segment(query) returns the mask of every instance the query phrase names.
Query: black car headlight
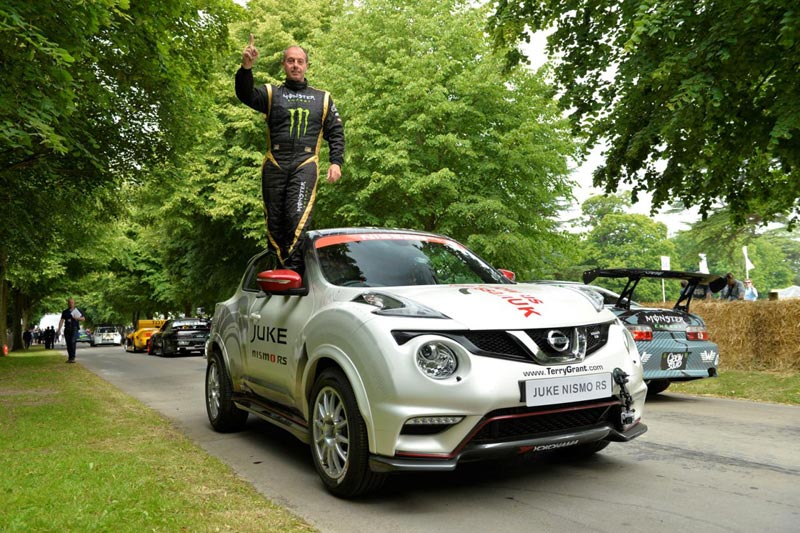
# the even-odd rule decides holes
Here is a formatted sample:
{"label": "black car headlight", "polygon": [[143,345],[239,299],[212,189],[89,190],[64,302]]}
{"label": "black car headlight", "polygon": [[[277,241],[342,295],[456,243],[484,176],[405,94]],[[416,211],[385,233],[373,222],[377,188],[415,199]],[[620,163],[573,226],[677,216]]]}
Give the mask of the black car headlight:
{"label": "black car headlight", "polygon": [[379,315],[410,317],[429,318],[447,319],[447,316],[433,309],[408,299],[398,296],[375,292],[369,292],[361,294],[352,301],[367,304],[377,308],[372,312]]}

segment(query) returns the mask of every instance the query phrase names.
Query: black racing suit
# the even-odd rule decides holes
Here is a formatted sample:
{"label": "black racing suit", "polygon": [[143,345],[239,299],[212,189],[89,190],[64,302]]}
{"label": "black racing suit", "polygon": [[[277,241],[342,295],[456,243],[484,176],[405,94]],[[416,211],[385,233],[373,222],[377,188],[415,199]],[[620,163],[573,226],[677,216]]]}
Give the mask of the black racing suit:
{"label": "black racing suit", "polygon": [[309,224],[315,199],[319,170],[319,152],[323,138],[329,143],[329,162],[342,166],[345,145],[343,124],[329,93],[309,87],[305,80],[301,83],[287,80],[281,85],[266,85],[254,87],[252,70],[240,68],[236,74],[235,88],[238,99],[253,109],[265,114],[267,125],[267,150],[262,167],[262,191],[269,246],[275,250],[283,267],[303,270],[302,257],[305,231]]}

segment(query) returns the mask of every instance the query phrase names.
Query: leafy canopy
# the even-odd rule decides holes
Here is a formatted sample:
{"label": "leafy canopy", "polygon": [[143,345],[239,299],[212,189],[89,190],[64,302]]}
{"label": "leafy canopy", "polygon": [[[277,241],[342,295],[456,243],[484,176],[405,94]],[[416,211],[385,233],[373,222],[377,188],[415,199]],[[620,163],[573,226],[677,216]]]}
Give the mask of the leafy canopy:
{"label": "leafy canopy", "polygon": [[[528,27],[534,30],[556,28],[548,40],[549,53],[559,56],[554,76],[564,92],[560,102],[569,111],[575,128],[587,136],[590,145],[606,141],[605,164],[595,172],[594,183],[613,193],[621,182],[634,184],[634,192],[647,191],[653,194],[653,209],[678,198],[687,206],[698,205],[705,216],[718,201],[726,205],[735,223],[768,221],[787,213],[797,223],[800,213],[800,13],[795,0],[671,0],[667,1],[637,0],[497,0],[490,26],[497,42],[504,46],[525,38]],[[521,60],[519,51],[507,55],[512,62]]]}
{"label": "leafy canopy", "polygon": [[322,34],[311,53],[310,83],[331,91],[345,124],[347,148],[342,180],[333,186],[320,186],[316,218],[319,225],[376,225],[431,230],[454,236],[497,265],[517,270],[523,275],[544,269],[547,256],[564,244],[554,220],[565,198],[571,198],[567,161],[576,154],[567,123],[563,119],[542,76],[520,67],[504,72],[502,55],[494,52],[483,31],[487,11],[471,2],[426,0],[411,3],[393,0],[348,3],[334,19],[335,31]]}

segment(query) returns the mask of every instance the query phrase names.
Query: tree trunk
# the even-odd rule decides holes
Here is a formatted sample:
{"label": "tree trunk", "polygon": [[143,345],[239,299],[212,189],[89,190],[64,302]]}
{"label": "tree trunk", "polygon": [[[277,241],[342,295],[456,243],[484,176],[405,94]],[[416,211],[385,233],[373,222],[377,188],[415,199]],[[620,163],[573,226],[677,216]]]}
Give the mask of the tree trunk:
{"label": "tree trunk", "polygon": [[[23,325],[22,322],[24,314],[23,311],[23,305],[24,295],[17,289],[12,289],[11,293],[13,297],[12,322],[12,334],[13,336],[12,343],[16,350],[24,350],[24,344],[22,338]],[[23,326],[27,327],[27,323]]]}
{"label": "tree trunk", "polygon": [[[9,342],[8,335],[8,299],[7,266],[7,256],[4,248],[0,248],[0,351],[4,346],[8,346]],[[12,348],[9,345],[9,350]]]}

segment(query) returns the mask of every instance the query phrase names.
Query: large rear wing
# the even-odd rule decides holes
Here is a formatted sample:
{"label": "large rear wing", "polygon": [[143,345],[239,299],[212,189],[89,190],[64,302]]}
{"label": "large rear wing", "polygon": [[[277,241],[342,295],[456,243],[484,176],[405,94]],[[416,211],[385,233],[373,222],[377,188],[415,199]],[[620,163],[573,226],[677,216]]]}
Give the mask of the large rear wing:
{"label": "large rear wing", "polygon": [[583,272],[583,280],[587,285],[599,277],[612,278],[627,278],[627,282],[615,306],[624,309],[629,309],[635,288],[641,279],[646,278],[685,280],[687,284],[682,290],[674,308],[676,310],[687,312],[695,290],[700,285],[707,285],[712,293],[719,292],[726,284],[725,279],[715,274],[666,270],[630,269],[623,269],[594,269]]}

